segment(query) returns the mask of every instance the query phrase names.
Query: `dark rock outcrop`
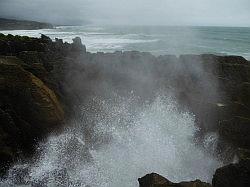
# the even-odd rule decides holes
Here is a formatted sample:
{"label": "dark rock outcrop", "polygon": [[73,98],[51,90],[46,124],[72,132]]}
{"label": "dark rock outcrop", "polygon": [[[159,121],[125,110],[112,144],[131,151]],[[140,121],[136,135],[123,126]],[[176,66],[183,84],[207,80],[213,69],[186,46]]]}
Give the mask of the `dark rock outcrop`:
{"label": "dark rock outcrop", "polygon": [[70,115],[74,113],[73,108],[74,104],[78,102],[74,92],[70,90],[70,86],[73,79],[66,80],[68,68],[74,69],[79,73],[83,68],[74,62],[77,55],[86,55],[86,47],[82,44],[78,37],[73,44],[63,43],[61,39],[54,42],[48,37],[42,34],[41,38],[33,38],[0,34],[0,125],[0,160],[1,174],[3,174],[6,170],[16,159],[22,155],[26,157],[33,153],[33,149],[36,145],[38,140],[45,138],[48,133],[55,130],[59,130],[63,125],[67,119],[70,119]]}
{"label": "dark rock outcrop", "polygon": [[206,183],[203,182],[199,180],[193,181],[188,182],[174,183],[163,177],[158,174],[154,173],[150,173],[152,174],[147,174],[147,175],[143,177],[138,179],[140,187],[212,187],[210,184]]}
{"label": "dark rock outcrop", "polygon": [[17,157],[19,152],[21,151],[30,152],[35,144],[35,139],[41,138],[44,135],[57,127],[60,127],[64,120],[64,111],[54,92],[50,89],[38,78],[31,73],[23,69],[20,64],[22,62],[16,58],[4,58],[0,57],[0,137],[1,161],[0,165],[6,167],[14,161]]}
{"label": "dark rock outcrop", "polygon": [[1,107],[7,109],[10,105],[26,122],[37,125],[32,127],[42,129],[58,124],[59,124],[63,121],[64,117],[64,113],[62,108],[56,96],[53,91],[48,88],[42,81],[35,76],[29,72],[24,70],[19,64],[0,58],[0,88],[1,98],[5,98],[1,100]]}
{"label": "dark rock outcrop", "polygon": [[143,177],[138,179],[140,187],[213,187],[246,187],[250,186],[250,160],[248,159],[244,159],[246,160],[241,160],[239,163],[233,164],[228,165],[221,168],[217,169],[213,177],[212,185],[198,180],[186,182],[174,183],[172,182],[160,175],[155,173],[148,174]]}
{"label": "dark rock outcrop", "polygon": [[220,135],[225,138],[229,141],[236,146],[238,146],[244,148],[249,148],[250,146],[250,136],[249,138],[250,130],[250,119],[242,117],[236,116],[233,119],[229,120],[221,121],[219,129],[220,129]]}
{"label": "dark rock outcrop", "polygon": [[72,50],[77,52],[81,51],[86,52],[86,48],[83,44],[82,46],[81,38],[79,37],[77,37],[73,39]]}
{"label": "dark rock outcrop", "polygon": [[250,160],[248,159],[244,160],[241,160],[239,163],[235,164],[231,164],[227,166],[217,169],[215,173],[213,178],[213,182],[212,182],[214,187],[245,187],[250,186]]}

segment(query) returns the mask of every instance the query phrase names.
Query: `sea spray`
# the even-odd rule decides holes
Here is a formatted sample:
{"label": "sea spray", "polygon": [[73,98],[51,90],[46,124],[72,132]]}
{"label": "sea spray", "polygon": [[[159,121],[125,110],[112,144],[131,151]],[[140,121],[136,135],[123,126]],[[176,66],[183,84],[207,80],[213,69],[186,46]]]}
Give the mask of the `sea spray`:
{"label": "sea spray", "polygon": [[[133,187],[138,186],[136,179],[148,173],[157,172],[173,181],[178,181],[200,179],[206,181],[211,181],[212,175],[217,167],[220,166],[220,162],[214,158],[194,142],[194,135],[198,130],[195,125],[195,117],[190,113],[180,110],[172,97],[160,95],[151,102],[146,102],[140,103],[136,97],[124,98],[118,97],[108,100],[104,100],[100,98],[94,98],[82,107],[82,119],[59,135],[51,136],[45,143],[40,145],[41,152],[38,160],[29,166],[29,179],[28,183],[45,183],[49,186],[62,185],[70,186],[113,187]],[[216,142],[216,138],[209,138],[209,144]],[[91,130],[87,130],[87,125],[91,126]],[[203,147],[208,148],[206,143]]]}

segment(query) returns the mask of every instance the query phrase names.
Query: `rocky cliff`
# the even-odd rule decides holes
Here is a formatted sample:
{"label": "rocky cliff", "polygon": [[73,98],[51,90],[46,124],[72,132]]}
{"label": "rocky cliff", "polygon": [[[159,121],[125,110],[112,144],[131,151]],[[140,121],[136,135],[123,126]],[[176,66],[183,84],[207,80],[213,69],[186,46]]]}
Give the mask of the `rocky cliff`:
{"label": "rocky cliff", "polygon": [[[33,153],[36,143],[52,131],[58,130],[63,127],[66,121],[78,115],[78,106],[87,100],[89,96],[98,95],[104,96],[110,92],[109,88],[100,90],[100,83],[109,83],[110,89],[115,90],[121,94],[125,95],[131,90],[143,100],[151,100],[157,90],[170,90],[174,95],[179,105],[195,115],[197,126],[200,130],[196,140],[202,140],[207,132],[217,132],[219,136],[219,143],[216,149],[216,155],[227,164],[236,154],[242,162],[217,170],[213,182],[213,186],[236,186],[245,186],[250,182],[245,178],[249,177],[249,169],[248,154],[250,147],[250,62],[240,56],[219,56],[207,54],[203,55],[183,55],[179,57],[169,55],[156,57],[148,53],[137,52],[93,53],[86,52],[86,48],[81,42],[81,38],[75,38],[72,44],[64,43],[60,38],[54,41],[43,35],[39,38],[32,38],[0,34],[0,148],[0,161],[2,175],[13,162],[23,156],[27,156]],[[154,186],[211,186],[199,181],[188,183],[173,183],[154,174],[139,180],[141,187]],[[241,183],[231,183],[233,173],[237,173],[236,181],[246,181]],[[91,127],[88,131],[91,139]]]}

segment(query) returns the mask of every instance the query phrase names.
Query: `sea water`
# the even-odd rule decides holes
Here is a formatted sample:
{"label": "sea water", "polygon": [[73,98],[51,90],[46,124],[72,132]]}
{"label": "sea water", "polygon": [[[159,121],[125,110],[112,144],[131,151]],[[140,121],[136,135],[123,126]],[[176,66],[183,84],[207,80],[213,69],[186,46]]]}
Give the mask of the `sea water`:
{"label": "sea water", "polygon": [[156,55],[175,54],[175,55],[186,54],[197,54],[208,53],[224,55],[240,55],[250,60],[250,28],[236,27],[185,27],[155,26],[97,26],[87,25],[85,26],[59,26],[54,29],[37,30],[1,31],[0,32],[5,34],[24,35],[36,37],[39,37],[41,33],[45,34],[53,39],[60,38],[67,42],[72,42],[72,38],[77,36],[81,37],[82,41],[86,46],[88,51],[93,52],[109,52],[120,51],[135,50],[139,51],[150,52]]}

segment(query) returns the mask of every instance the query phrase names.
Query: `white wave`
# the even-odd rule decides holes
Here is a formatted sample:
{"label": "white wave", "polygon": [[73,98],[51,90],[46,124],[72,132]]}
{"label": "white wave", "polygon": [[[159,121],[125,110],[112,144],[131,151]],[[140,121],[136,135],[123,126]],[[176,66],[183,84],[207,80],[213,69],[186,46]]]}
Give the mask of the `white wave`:
{"label": "white wave", "polygon": [[[92,28],[92,31],[88,31],[87,32],[88,28],[84,28],[84,30],[79,30],[75,29],[79,27],[62,26],[64,27],[62,27],[58,27],[55,29],[32,30],[23,30],[5,31],[1,32],[4,34],[8,34],[25,36],[36,37],[40,37],[41,33],[46,35],[50,37],[52,39],[58,38],[63,39],[63,41],[70,43],[72,43],[72,39],[76,37],[81,37],[83,44],[85,44],[88,50],[92,52],[103,51],[105,51],[126,50],[126,46],[130,44],[147,43],[159,41],[157,39],[151,40],[153,39],[138,39],[139,37],[135,37],[135,35],[132,36],[128,34],[129,35],[118,35],[113,33],[101,32],[95,32],[101,30],[101,28]],[[68,28],[74,28],[69,30],[64,30]]]}

